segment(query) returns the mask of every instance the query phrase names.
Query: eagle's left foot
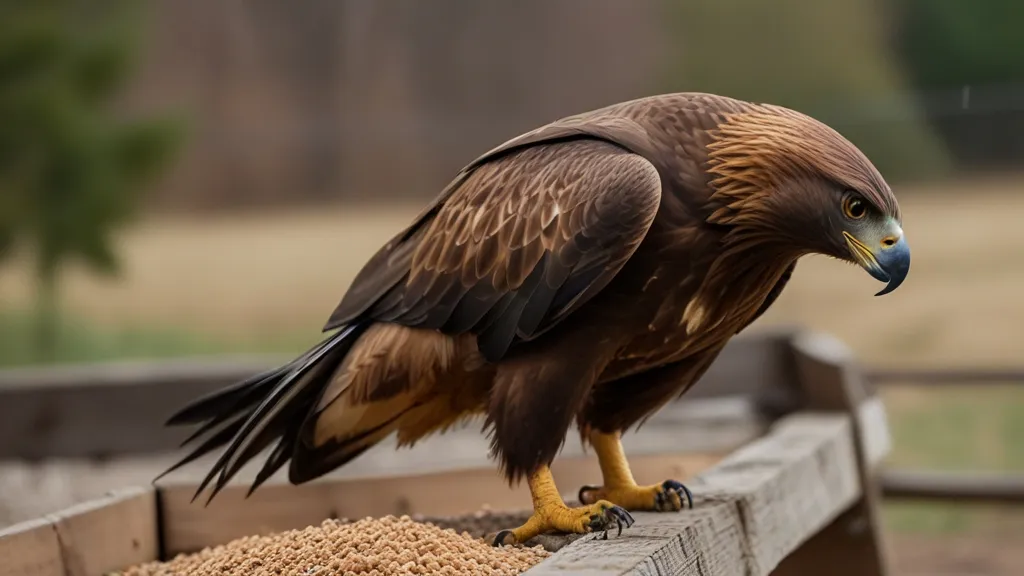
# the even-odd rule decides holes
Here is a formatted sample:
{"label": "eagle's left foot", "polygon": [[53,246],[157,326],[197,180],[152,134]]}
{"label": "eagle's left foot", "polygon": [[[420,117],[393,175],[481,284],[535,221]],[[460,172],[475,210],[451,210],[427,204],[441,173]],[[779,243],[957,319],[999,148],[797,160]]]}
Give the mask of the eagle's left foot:
{"label": "eagle's left foot", "polygon": [[606,500],[631,511],[679,511],[686,505],[693,509],[693,496],[689,489],[680,482],[673,480],[667,480],[662,483],[650,486],[627,485],[621,486],[603,487],[586,485],[580,488],[577,499],[584,504],[589,504],[601,500]]}

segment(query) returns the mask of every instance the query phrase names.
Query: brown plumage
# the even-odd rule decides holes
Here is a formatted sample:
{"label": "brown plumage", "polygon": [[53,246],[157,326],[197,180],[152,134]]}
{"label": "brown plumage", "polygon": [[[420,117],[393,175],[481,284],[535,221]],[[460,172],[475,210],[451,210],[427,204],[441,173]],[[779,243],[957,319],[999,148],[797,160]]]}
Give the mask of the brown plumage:
{"label": "brown plumage", "polygon": [[[290,460],[289,479],[298,484],[344,464],[395,431],[404,446],[472,415],[485,415],[496,459],[511,482],[529,475],[536,502],[546,485],[542,476],[575,420],[585,439],[600,438],[602,462],[616,460],[613,438],[688,389],[702,374],[730,338],[757,318],[779,296],[800,256],[815,252],[858,263],[895,288],[906,274],[910,259],[902,238],[900,209],[881,175],[858,149],[825,125],[789,109],[690,92],[639,99],[559,120],[506,142],[468,165],[426,210],[368,260],[324,328],[340,330],[287,366],[194,402],[170,419],[172,424],[202,423],[210,438],[183,462],[228,444],[206,482],[218,476],[214,495],[245,462],[276,441],[254,487]],[[583,531],[607,524],[566,519],[537,503],[541,523],[512,535],[520,540],[543,528]],[[622,479],[607,476],[603,494],[632,502],[632,508],[660,507]],[[651,493],[662,505],[667,485]],[[678,509],[679,491],[667,508]]]}

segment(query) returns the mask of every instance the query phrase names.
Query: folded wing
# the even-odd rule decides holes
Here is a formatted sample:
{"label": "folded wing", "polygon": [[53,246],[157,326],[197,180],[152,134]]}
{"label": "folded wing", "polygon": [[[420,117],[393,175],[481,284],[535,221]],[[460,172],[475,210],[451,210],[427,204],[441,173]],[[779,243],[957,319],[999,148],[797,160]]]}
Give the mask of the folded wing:
{"label": "folded wing", "polygon": [[537,143],[485,162],[462,176],[444,198],[412,227],[388,244],[366,265],[328,324],[329,329],[359,316],[415,327],[433,328],[449,334],[474,333],[483,356],[492,361],[502,358],[516,342],[530,340],[549,330],[602,289],[625,264],[645,236],[658,210],[662,185],[656,168],[645,158],[607,140],[583,137],[562,141]]}

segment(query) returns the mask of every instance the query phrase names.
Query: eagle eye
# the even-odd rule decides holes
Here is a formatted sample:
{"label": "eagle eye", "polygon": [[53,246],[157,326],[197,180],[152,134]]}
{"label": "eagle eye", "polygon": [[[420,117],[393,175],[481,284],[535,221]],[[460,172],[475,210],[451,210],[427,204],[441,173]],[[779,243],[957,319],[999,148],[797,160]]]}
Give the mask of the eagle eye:
{"label": "eagle eye", "polygon": [[848,194],[843,200],[843,204],[842,204],[844,215],[848,218],[855,220],[861,219],[866,215],[868,210],[867,205],[863,199],[853,194]]}

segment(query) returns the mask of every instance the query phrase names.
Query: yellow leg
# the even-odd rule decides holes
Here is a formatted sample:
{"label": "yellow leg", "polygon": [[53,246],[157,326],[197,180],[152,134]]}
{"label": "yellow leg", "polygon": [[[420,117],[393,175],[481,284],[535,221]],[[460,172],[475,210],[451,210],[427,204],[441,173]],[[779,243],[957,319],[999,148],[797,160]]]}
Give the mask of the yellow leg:
{"label": "yellow leg", "polygon": [[633,525],[633,518],[627,511],[607,501],[599,501],[577,508],[571,508],[565,505],[558,492],[549,468],[545,466],[529,477],[528,481],[533,501],[534,514],[521,526],[511,530],[503,530],[496,535],[493,545],[524,543],[536,536],[545,532],[582,533],[605,531],[617,526],[620,533],[622,528]]}
{"label": "yellow leg", "polygon": [[590,441],[596,452],[602,473],[604,485],[599,487],[595,486],[583,486],[579,492],[579,501],[584,504],[604,499],[632,511],[679,511],[686,501],[691,508],[693,504],[692,494],[684,485],[674,480],[667,480],[660,484],[649,486],[638,486],[632,474],[623,450],[619,433],[606,434],[594,431],[590,434]]}

